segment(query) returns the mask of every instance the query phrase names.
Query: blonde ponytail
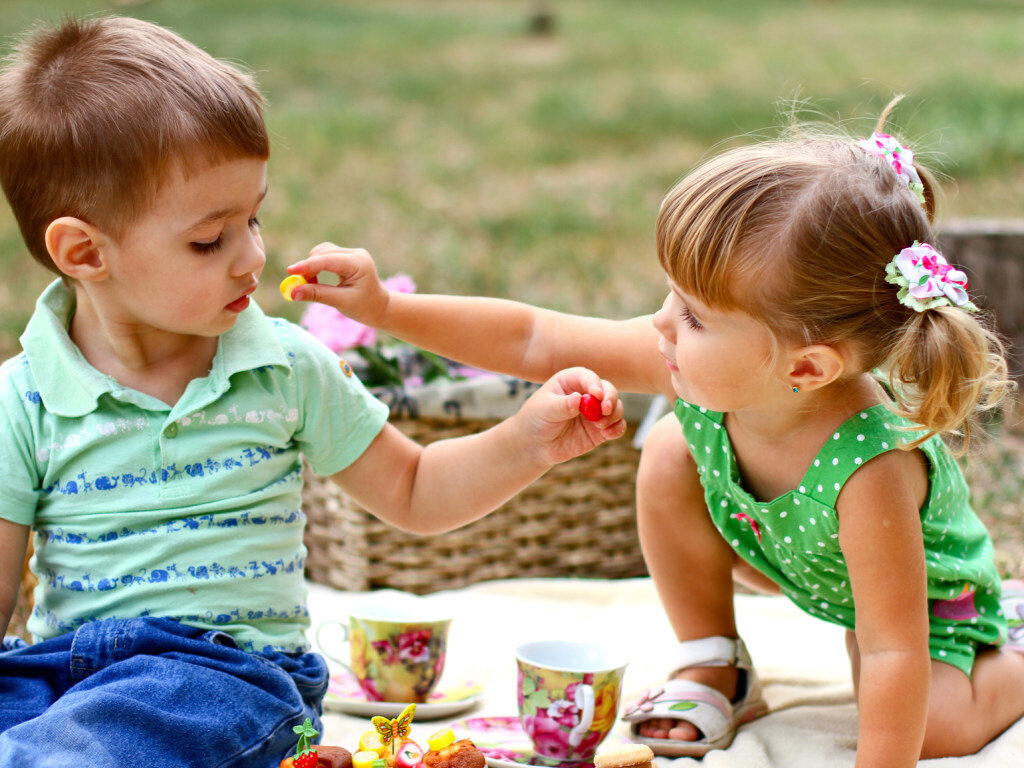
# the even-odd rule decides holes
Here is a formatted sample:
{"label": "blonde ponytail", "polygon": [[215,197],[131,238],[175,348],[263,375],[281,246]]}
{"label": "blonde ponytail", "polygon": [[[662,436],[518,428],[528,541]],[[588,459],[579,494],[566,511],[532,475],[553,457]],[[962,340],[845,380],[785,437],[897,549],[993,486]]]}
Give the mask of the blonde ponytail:
{"label": "blonde ponytail", "polygon": [[958,453],[966,453],[980,414],[997,408],[1005,396],[1016,385],[1008,378],[1004,346],[998,337],[973,315],[959,308],[946,306],[913,313],[896,340],[887,364],[890,388],[896,400],[894,411],[926,429],[927,433],[904,446],[911,449],[935,434],[959,437]]}

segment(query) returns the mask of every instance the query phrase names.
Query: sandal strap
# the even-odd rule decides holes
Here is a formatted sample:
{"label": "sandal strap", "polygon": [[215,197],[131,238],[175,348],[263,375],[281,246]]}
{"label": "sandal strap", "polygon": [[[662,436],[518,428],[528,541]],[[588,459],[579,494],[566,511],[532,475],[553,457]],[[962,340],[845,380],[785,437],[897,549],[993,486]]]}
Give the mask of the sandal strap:
{"label": "sandal strap", "polygon": [[722,636],[711,636],[678,643],[675,653],[673,673],[690,667],[720,667],[735,666],[749,671],[752,665],[748,651],[741,639]]}

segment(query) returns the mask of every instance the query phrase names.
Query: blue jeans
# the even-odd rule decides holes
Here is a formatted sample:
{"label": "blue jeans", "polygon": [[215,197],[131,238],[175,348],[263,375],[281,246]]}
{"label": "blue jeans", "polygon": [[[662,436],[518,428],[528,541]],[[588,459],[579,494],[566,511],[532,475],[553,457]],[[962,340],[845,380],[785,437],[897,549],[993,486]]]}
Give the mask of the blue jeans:
{"label": "blue jeans", "polygon": [[279,761],[293,752],[297,738],[291,729],[309,716],[321,731],[319,715],[328,677],[326,664],[318,654],[253,654],[240,650],[227,634],[196,629],[166,618],[95,621],[62,636],[33,645],[7,638],[0,656],[0,766],[44,767],[146,765],[162,768],[277,768]]}

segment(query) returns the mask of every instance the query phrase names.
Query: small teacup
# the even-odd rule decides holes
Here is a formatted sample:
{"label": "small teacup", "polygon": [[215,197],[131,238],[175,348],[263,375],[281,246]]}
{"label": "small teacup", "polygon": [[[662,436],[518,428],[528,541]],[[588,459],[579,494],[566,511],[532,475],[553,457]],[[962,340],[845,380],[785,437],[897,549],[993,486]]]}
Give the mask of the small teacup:
{"label": "small teacup", "polygon": [[627,661],[622,655],[597,646],[580,642],[552,640],[531,642],[519,646],[515,651],[518,668],[517,698],[521,725],[531,740],[536,754],[556,760],[590,760],[615,723],[619,705],[622,680]]}
{"label": "small teacup", "polygon": [[[446,658],[450,616],[442,615],[439,609],[411,601],[359,607],[351,611],[347,623],[334,620],[325,621],[316,631],[317,645],[325,656],[351,673],[369,701],[386,701],[423,703],[441,678]],[[328,625],[338,627],[342,634],[341,643],[350,646],[349,664],[326,650],[323,632]]]}

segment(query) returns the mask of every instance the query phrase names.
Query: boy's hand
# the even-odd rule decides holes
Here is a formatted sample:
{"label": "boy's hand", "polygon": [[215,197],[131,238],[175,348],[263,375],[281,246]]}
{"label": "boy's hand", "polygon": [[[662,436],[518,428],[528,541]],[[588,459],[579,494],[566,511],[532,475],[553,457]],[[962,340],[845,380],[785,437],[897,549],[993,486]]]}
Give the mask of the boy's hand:
{"label": "boy's hand", "polygon": [[[322,243],[311,249],[309,257],[287,267],[288,274],[301,275],[308,283],[294,287],[291,295],[293,300],[320,302],[333,307],[352,319],[372,327],[378,327],[389,300],[389,292],[380,281],[372,256],[363,249],[344,248],[330,243]],[[337,275],[339,281],[336,286],[319,283],[316,276],[321,272],[329,272]]]}
{"label": "boy's hand", "polygon": [[[607,440],[618,438],[625,433],[627,425],[623,418],[623,405],[614,386],[587,369],[578,367],[563,370],[556,374],[526,401],[513,419],[527,442],[526,449],[535,453],[539,461],[551,465],[563,462],[589,451]],[[601,416],[595,421],[582,414],[580,406],[583,394],[589,394],[600,404]]]}

